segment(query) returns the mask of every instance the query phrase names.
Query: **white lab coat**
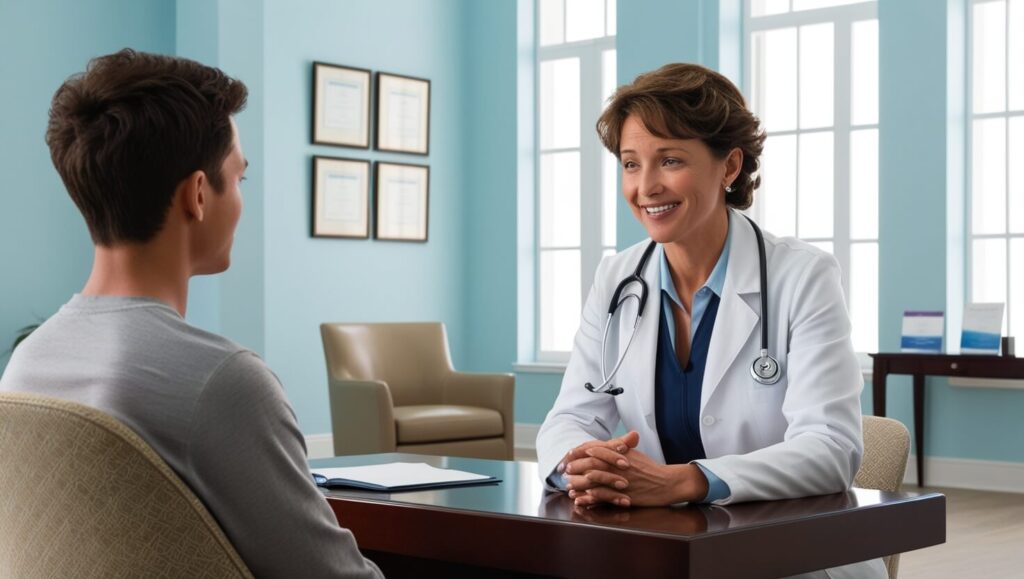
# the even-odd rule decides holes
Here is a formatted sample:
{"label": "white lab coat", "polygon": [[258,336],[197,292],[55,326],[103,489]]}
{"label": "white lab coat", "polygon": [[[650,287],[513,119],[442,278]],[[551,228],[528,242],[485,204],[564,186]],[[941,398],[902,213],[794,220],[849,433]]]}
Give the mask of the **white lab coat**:
{"label": "white lab coat", "polygon": [[[701,437],[708,458],[697,461],[728,484],[731,495],[715,503],[783,499],[839,492],[849,488],[859,467],[863,450],[860,399],[864,381],[851,342],[851,325],[845,305],[838,264],[832,256],[799,240],[765,234],[769,321],[768,349],[781,366],[782,378],[774,385],[762,385],[751,378],[750,369],[760,350],[760,279],[756,237],[750,224],[735,211],[729,210],[731,242],[727,271],[706,362],[700,405]],[[582,320],[558,396],[537,437],[539,472],[546,479],[569,450],[591,439],[610,439],[620,420],[626,429],[639,431],[639,450],[660,462],[665,462],[655,424],[655,372],[661,310],[660,247],[651,257],[643,274],[650,293],[635,337],[612,384],[626,389],[618,397],[586,391],[584,383],[601,384],[601,344],[610,298],[619,282],[632,274],[649,239],[601,261],[582,314]],[[627,301],[609,339],[607,362],[610,371],[621,348],[625,347],[635,315],[635,300]],[[870,565],[852,576],[877,577],[880,559]]]}
{"label": "white lab coat", "polygon": [[[758,254],[754,231],[742,216],[730,210],[731,244],[727,271],[707,358],[702,389],[700,411],[702,441],[708,458],[698,461],[729,485],[731,495],[717,503],[792,498],[847,490],[859,466],[862,450],[860,395],[864,383],[850,338],[851,327],[842,293],[839,268],[833,257],[801,241],[765,235],[768,277],[769,351],[778,360],[783,377],[774,385],[762,385],[751,378],[750,369],[760,350],[760,287]],[[539,432],[537,443],[540,472],[547,478],[568,450],[590,439],[610,439],[618,422],[640,434],[640,450],[660,462],[665,462],[655,424],[654,388],[658,334],[661,310],[660,247],[652,256],[643,274],[650,292],[635,338],[613,382],[626,390],[619,396],[591,393],[584,388],[585,383],[601,384],[600,350],[610,297],[619,281],[632,274],[648,240],[600,262],[558,397]],[[608,369],[627,340],[637,301],[629,300],[609,338]]]}

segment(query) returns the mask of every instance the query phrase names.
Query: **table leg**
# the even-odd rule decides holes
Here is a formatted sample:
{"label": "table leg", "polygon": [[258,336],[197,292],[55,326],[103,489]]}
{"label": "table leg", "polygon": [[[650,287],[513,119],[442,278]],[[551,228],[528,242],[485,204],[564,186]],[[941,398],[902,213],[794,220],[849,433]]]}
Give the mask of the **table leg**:
{"label": "table leg", "polygon": [[876,361],[874,365],[873,376],[873,415],[880,417],[886,417],[886,385],[887,371]]}
{"label": "table leg", "polygon": [[917,470],[918,486],[923,487],[925,483],[924,470],[924,427],[925,423],[924,414],[924,396],[925,376],[921,374],[914,374],[913,380],[914,426],[915,446]]}

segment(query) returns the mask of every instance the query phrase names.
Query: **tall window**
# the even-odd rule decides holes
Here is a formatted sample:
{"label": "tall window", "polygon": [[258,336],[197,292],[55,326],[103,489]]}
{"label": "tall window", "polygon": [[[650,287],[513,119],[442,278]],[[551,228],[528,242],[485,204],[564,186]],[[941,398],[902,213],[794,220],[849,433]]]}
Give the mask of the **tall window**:
{"label": "tall window", "polygon": [[1024,0],[975,0],[971,7],[970,108],[971,112],[969,222],[969,256],[970,272],[969,299],[974,302],[1005,302],[1007,307],[1003,330],[1011,335],[1024,335],[1024,178],[1019,170],[1011,170],[1011,160],[1024,157]]}
{"label": "tall window", "polygon": [[594,128],[606,100],[616,86],[615,18],[616,0],[538,0],[537,133],[538,137],[537,238],[538,257],[537,361],[566,361],[579,323],[582,302],[602,256],[615,252],[615,206],[617,195],[617,165],[613,157],[603,150]]}
{"label": "tall window", "polygon": [[755,197],[754,214],[767,230],[779,236],[796,236],[836,256],[843,272],[843,284],[853,322],[853,343],[857,352],[877,351],[878,335],[878,30],[876,3],[851,0],[747,0],[746,87],[750,104],[762,122],[768,135],[762,159],[762,187]]}

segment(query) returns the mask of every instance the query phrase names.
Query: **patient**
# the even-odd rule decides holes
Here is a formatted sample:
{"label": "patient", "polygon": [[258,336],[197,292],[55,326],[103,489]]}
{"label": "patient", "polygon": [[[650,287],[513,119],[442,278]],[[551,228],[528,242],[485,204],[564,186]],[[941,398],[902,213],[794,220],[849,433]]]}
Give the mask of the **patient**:
{"label": "patient", "polygon": [[220,336],[193,327],[184,320],[190,276],[223,272],[229,265],[233,237],[242,207],[240,187],[246,168],[233,115],[245,107],[246,86],[215,69],[184,59],[125,50],[92,60],[86,72],[68,79],[54,94],[46,138],[53,161],[71,197],[85,218],[95,247],[94,267],[83,289],[17,348],[0,382],[0,391],[32,392],[82,403],[110,414],[132,428],[156,450],[205,503],[256,577],[297,577],[380,576],[377,566],[362,557],[351,533],[341,527],[308,472],[303,439],[280,382],[256,354]]}

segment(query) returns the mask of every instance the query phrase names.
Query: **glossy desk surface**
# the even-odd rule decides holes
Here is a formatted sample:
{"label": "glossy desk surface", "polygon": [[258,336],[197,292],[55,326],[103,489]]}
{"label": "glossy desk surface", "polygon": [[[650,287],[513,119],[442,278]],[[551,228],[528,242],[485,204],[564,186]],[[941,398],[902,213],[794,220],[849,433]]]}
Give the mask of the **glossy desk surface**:
{"label": "glossy desk surface", "polygon": [[391,494],[352,490],[324,490],[342,525],[352,530],[363,550],[524,573],[564,576],[609,576],[623,573],[703,577],[748,577],[789,575],[939,544],[945,540],[945,496],[933,493],[891,493],[859,489],[844,493],[799,499],[738,504],[723,507],[707,505],[626,509],[607,507],[579,510],[562,493],[545,493],[535,463],[425,456],[396,453],[329,458],[311,461],[311,468],[360,465],[399,461],[420,462],[502,478],[499,484]]}

